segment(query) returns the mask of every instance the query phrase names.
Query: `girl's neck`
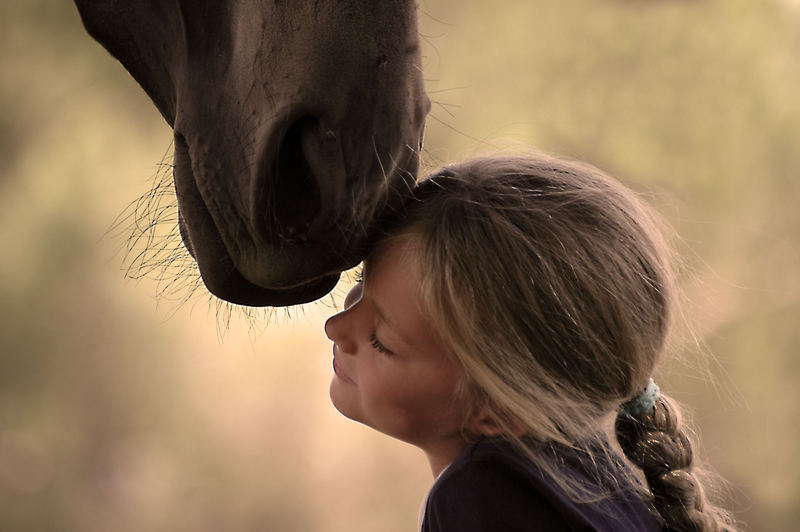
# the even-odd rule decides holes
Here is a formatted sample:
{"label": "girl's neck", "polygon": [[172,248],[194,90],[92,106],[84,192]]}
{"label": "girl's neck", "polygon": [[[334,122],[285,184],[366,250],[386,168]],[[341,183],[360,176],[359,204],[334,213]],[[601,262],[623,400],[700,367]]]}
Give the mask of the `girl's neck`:
{"label": "girl's neck", "polygon": [[434,447],[427,446],[423,449],[428,459],[434,479],[438,477],[445,468],[450,465],[466,446],[469,442],[465,439],[459,438],[448,442],[444,442]]}

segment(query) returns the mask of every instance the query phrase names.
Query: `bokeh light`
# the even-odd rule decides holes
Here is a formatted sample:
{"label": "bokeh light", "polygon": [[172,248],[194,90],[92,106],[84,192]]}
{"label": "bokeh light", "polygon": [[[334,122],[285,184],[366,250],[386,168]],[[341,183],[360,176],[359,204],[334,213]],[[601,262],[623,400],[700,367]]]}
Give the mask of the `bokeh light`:
{"label": "bokeh light", "polygon": [[[163,279],[124,280],[119,231],[108,231],[131,202],[147,192],[171,145],[171,132],[149,100],[117,62],[85,34],[72,3],[47,0],[5,0],[0,7],[0,254],[0,530],[165,531],[409,531],[415,528],[418,507],[432,479],[422,453],[341,418],[329,404],[330,348],[321,327],[348,286],[345,279],[332,298],[302,308],[250,314],[217,305],[201,293],[180,292],[161,298]],[[797,2],[736,0],[507,0],[503,2],[425,0],[419,5],[427,88],[435,104],[427,128],[425,163],[428,169],[475,153],[516,148],[521,144],[593,162],[649,196],[682,237],[678,245],[685,261],[686,316],[694,337],[684,333],[659,378],[661,386],[689,406],[709,461],[729,482],[729,504],[754,530],[793,531],[800,516],[799,406],[800,402],[800,211],[794,205],[800,195],[800,17]]]}

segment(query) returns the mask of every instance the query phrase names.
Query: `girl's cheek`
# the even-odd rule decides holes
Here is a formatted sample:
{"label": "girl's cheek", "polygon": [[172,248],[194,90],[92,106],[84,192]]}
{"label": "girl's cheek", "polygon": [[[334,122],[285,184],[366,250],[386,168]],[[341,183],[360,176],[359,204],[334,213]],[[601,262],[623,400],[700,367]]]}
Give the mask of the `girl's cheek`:
{"label": "girl's cheek", "polygon": [[391,387],[391,383],[381,379],[377,373],[373,363],[369,362],[363,362],[359,365],[358,372],[359,386],[361,393],[368,397],[379,397],[387,392]]}

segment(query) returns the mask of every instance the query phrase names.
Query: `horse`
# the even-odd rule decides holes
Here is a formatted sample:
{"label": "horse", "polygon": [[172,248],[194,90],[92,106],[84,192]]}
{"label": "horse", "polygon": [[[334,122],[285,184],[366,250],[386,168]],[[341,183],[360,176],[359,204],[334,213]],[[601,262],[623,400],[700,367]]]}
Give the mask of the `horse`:
{"label": "horse", "polygon": [[425,119],[431,104],[424,90],[415,2],[408,0],[193,0],[74,0],[85,28],[134,77],[174,132],[173,180],[178,203],[178,223],[182,242],[192,256],[208,291],[221,299],[244,306],[288,306],[317,300],[332,290],[343,272],[359,263],[368,250],[370,229],[381,214],[399,206],[412,188],[418,169]]}

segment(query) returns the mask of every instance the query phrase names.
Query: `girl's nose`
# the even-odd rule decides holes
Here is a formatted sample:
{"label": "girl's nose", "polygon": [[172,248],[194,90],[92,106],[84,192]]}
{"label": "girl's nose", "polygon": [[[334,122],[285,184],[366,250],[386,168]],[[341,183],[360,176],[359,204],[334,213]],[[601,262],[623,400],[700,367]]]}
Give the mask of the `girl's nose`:
{"label": "girl's nose", "polygon": [[353,311],[353,307],[360,301],[363,289],[362,283],[357,283],[350,291],[347,295],[344,302],[344,309],[340,312],[332,316],[325,322],[324,329],[326,336],[338,346],[340,351],[344,353],[353,354],[356,352],[356,343],[354,339],[354,333],[355,325]]}
{"label": "girl's nose", "polygon": [[350,354],[354,354],[356,350],[356,344],[350,331],[348,331],[346,311],[343,311],[331,317],[325,322],[324,328],[326,336],[338,346],[340,352]]}

